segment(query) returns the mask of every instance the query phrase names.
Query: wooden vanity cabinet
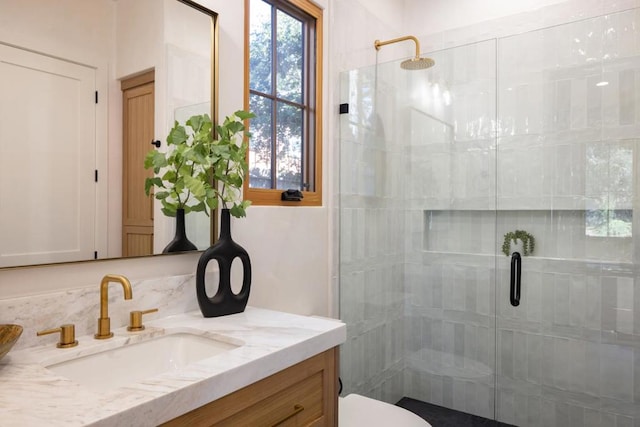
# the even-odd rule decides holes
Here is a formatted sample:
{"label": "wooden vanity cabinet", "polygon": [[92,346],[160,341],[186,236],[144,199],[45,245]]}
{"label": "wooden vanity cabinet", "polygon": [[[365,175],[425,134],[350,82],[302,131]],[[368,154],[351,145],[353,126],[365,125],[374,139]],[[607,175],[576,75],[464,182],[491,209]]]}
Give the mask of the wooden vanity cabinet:
{"label": "wooden vanity cabinet", "polygon": [[167,422],[163,426],[181,427],[228,426],[256,427],[269,426],[289,427],[295,426],[337,427],[337,418],[338,348],[335,347],[239,390]]}

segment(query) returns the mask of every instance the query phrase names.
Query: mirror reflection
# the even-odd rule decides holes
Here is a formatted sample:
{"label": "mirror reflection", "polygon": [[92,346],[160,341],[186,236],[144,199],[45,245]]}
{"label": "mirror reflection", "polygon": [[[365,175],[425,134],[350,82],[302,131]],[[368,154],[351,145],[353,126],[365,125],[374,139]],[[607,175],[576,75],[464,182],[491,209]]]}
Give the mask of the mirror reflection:
{"label": "mirror reflection", "polygon": [[[65,0],[57,2],[46,0],[0,0],[0,172],[0,267],[18,266],[159,254],[174,237],[176,219],[163,216],[158,203],[144,193],[144,181],[151,171],[144,169],[144,157],[149,150],[166,150],[166,135],[176,120],[182,123],[192,115],[208,113],[215,120],[213,96],[215,14],[187,0]],[[211,219],[202,213],[191,212],[186,219],[187,236],[200,250],[211,244]]]}

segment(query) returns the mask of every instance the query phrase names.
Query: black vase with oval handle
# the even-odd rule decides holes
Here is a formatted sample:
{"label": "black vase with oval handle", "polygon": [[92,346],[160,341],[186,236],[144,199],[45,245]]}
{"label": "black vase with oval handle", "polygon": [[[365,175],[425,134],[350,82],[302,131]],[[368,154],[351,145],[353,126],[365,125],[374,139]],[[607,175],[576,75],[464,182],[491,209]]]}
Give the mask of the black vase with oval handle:
{"label": "black vase with oval handle", "polygon": [[[221,229],[219,239],[214,245],[204,251],[199,260],[196,273],[196,290],[199,307],[204,317],[215,317],[242,312],[245,310],[249,297],[251,281],[251,265],[249,256],[246,250],[232,240],[230,229],[230,213],[228,209],[221,209]],[[206,270],[208,263],[216,259],[219,269],[219,275],[217,291],[213,297],[209,297],[206,292]],[[243,266],[243,277],[242,288],[236,295],[231,288],[231,267],[235,258],[239,258]]]}

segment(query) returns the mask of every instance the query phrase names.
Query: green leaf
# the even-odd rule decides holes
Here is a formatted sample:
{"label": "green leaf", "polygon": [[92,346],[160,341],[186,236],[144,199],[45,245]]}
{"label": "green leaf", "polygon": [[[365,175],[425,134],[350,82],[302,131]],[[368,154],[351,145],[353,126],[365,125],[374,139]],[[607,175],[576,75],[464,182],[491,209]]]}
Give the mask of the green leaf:
{"label": "green leaf", "polygon": [[244,217],[247,215],[243,206],[234,204],[229,210],[230,214],[235,217],[238,218]]}
{"label": "green leaf", "polygon": [[203,121],[203,117],[201,116],[193,116],[187,120],[186,124],[191,127],[194,131],[195,132],[199,131]]}
{"label": "green leaf", "polygon": [[145,169],[149,169],[150,167],[157,168],[161,168],[167,166],[168,163],[164,153],[154,149],[147,153],[145,157],[144,164]]}
{"label": "green leaf", "polygon": [[241,110],[239,110],[234,113],[234,115],[235,115],[242,120],[244,120],[256,117],[253,113]]}
{"label": "green leaf", "polygon": [[213,198],[207,198],[205,201],[210,210],[215,210],[218,206],[218,200],[217,196]]}
{"label": "green leaf", "polygon": [[162,180],[158,177],[154,177],[150,178],[146,178],[145,181],[145,194],[148,195],[150,194],[150,191],[153,186],[156,186],[160,188],[164,188],[164,186]]}
{"label": "green leaf", "polygon": [[195,212],[206,212],[206,205],[204,201],[201,201],[201,202],[193,206],[191,206],[191,210]]}
{"label": "green leaf", "polygon": [[171,194],[167,191],[162,191],[160,192],[156,192],[155,195],[156,199],[161,200],[168,198],[170,195]]}
{"label": "green leaf", "polygon": [[179,146],[187,141],[188,137],[185,129],[183,126],[179,125],[177,121],[176,121],[167,138],[167,145],[174,145]]}
{"label": "green leaf", "polygon": [[176,171],[172,170],[167,170],[163,176],[162,175],[162,179],[163,181],[174,182],[177,178],[177,176]]}
{"label": "green leaf", "polygon": [[184,179],[185,187],[190,190],[194,197],[200,200],[206,196],[206,190],[203,182],[193,177],[189,176],[185,176]]}
{"label": "green leaf", "polygon": [[176,215],[177,209],[174,207],[168,205],[166,206],[165,206],[161,209],[164,214],[165,215],[169,217],[175,217]]}

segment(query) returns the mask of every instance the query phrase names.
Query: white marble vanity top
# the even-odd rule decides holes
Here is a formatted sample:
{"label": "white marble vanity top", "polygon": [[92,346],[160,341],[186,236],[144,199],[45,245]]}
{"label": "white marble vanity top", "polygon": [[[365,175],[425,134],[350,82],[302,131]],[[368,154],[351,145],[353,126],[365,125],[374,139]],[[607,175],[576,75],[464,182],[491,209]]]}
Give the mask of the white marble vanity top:
{"label": "white marble vanity top", "polygon": [[[155,426],[196,408],[344,342],[346,338],[346,326],[337,320],[296,315],[249,307],[243,313],[215,318],[204,318],[199,311],[167,317],[145,322],[147,329],[138,333],[127,332],[125,327],[114,330],[115,336],[108,340],[96,340],[91,336],[78,336],[79,346],[68,349],[59,349],[52,345],[33,347],[11,352],[0,361],[0,425],[5,426]],[[105,347],[115,347],[144,340],[153,336],[182,331],[211,336],[240,346],[229,351],[192,364],[178,371],[164,374],[117,389],[96,392],[55,374],[43,366],[99,351]]]}

